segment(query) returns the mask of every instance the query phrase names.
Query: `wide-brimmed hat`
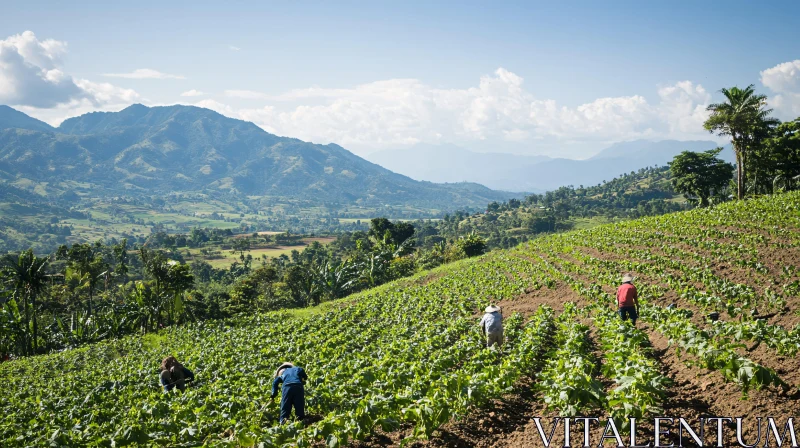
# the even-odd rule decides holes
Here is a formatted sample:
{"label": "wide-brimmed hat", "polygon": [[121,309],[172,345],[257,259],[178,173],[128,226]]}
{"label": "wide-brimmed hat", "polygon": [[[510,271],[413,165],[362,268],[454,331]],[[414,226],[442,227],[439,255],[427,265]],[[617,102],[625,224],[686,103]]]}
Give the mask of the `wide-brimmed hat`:
{"label": "wide-brimmed hat", "polygon": [[622,282],[624,283],[628,282],[632,282],[633,278],[633,276],[629,274],[625,274],[622,278]]}
{"label": "wide-brimmed hat", "polygon": [[284,362],[278,367],[275,373],[275,377],[279,376],[281,371],[286,368],[290,367],[294,367],[294,364],[290,362]]}
{"label": "wide-brimmed hat", "polygon": [[491,313],[495,312],[500,311],[500,307],[499,307],[495,305],[489,305],[485,310],[486,313]]}

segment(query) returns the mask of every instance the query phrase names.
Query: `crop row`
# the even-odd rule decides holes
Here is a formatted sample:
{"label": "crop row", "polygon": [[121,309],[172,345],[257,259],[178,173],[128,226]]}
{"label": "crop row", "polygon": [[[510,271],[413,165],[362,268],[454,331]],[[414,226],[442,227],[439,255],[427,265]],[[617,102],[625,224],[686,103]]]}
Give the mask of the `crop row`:
{"label": "crop row", "polygon": [[537,388],[540,392],[543,400],[548,409],[558,409],[563,416],[574,416],[591,409],[605,407],[606,395],[601,383],[596,379],[597,363],[591,353],[588,339],[589,327],[578,322],[578,314],[574,304],[567,303],[563,312],[558,318],[554,349],[548,355],[548,360],[537,377]]}
{"label": "crop row", "polygon": [[[772,369],[763,366],[739,354],[737,350],[740,346],[729,339],[711,333],[698,327],[691,322],[685,310],[664,308],[649,303],[647,297],[658,297],[661,293],[658,286],[654,287],[639,282],[640,296],[642,297],[640,309],[642,318],[652,323],[655,329],[688,353],[694,355],[699,365],[707,369],[719,371],[725,379],[739,384],[745,395],[750,388],[760,388],[773,385],[782,387],[786,385]],[[560,272],[572,272],[595,279],[601,284],[615,284],[621,266],[609,267],[614,263],[606,261],[602,262],[592,257],[570,252],[572,256],[580,258],[587,265],[579,265],[560,258],[559,265]],[[587,287],[578,281],[572,286],[589,299],[594,296],[598,303],[613,303],[614,297],[604,292],[597,284]],[[569,246],[562,246],[563,250],[569,252]]]}

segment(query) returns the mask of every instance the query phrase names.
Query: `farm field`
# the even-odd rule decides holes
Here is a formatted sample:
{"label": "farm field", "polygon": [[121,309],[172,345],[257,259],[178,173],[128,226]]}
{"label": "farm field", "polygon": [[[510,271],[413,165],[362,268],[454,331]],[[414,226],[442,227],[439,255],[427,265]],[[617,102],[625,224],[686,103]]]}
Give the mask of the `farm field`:
{"label": "farm field", "polygon": [[[211,245],[203,248],[183,249],[187,253],[186,262],[197,260],[207,261],[213,268],[226,268],[235,262],[240,261],[240,254],[229,249],[223,249],[218,246]],[[245,255],[250,255],[255,260],[278,257],[282,255],[289,255],[293,250],[301,251],[313,242],[318,242],[323,245],[328,244],[334,241],[336,237],[307,237],[300,240],[300,244],[294,245],[283,245],[259,247],[254,247],[248,251],[245,251]],[[272,235],[277,234],[280,232],[259,232],[260,235]],[[214,255],[205,255],[200,251],[207,250],[212,251]],[[240,235],[247,238],[251,235]]]}
{"label": "farm field", "polygon": [[[4,446],[310,446],[323,443],[330,447],[399,445],[402,440],[428,446],[542,446],[532,417],[590,415],[617,419],[658,415],[679,416],[691,421],[706,415],[744,417],[744,435],[753,441],[758,416],[795,417],[800,409],[800,325],[800,192],[791,193],[543,237],[512,249],[458,262],[329,303],[317,312],[281,312],[182,326],[144,337],[129,337],[59,353],[0,364],[0,444]],[[272,371],[286,359],[307,368],[307,421],[277,426],[278,402],[269,400]],[[633,273],[642,302],[639,328],[620,322],[614,312],[614,291],[623,272]],[[158,363],[171,353],[195,371],[198,381],[184,393],[163,393],[158,385]],[[501,352],[484,348],[476,323],[488,302],[498,302],[504,311],[506,343]],[[638,444],[652,442],[652,429],[643,424]],[[735,444],[735,432],[727,429],[724,443]],[[706,445],[716,444],[715,431],[707,431]],[[717,323],[705,318],[711,311],[721,314]],[[666,443],[678,443],[673,430]]]}

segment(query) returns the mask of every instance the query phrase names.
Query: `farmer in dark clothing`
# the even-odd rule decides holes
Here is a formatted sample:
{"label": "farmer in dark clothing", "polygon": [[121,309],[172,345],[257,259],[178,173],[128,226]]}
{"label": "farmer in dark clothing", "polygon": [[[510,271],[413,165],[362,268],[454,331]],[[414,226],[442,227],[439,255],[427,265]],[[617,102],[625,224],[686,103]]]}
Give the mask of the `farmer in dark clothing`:
{"label": "farmer in dark clothing", "polygon": [[635,327],[638,316],[638,296],[636,288],[632,283],[633,277],[629,274],[625,274],[623,277],[622,282],[617,291],[618,312],[623,321],[630,318]]}
{"label": "farmer in dark clothing", "polygon": [[296,367],[291,363],[285,362],[276,370],[275,377],[272,388],[272,400],[277,396],[278,387],[282,382],[282,394],[280,408],[280,424],[282,424],[291,416],[292,407],[294,407],[296,418],[301,420],[305,418],[304,405],[304,384],[307,378],[304,368]]}
{"label": "farmer in dark clothing", "polygon": [[160,381],[166,393],[176,387],[181,391],[185,390],[186,382],[194,380],[194,373],[178,362],[174,356],[168,356],[162,361],[160,369]]}

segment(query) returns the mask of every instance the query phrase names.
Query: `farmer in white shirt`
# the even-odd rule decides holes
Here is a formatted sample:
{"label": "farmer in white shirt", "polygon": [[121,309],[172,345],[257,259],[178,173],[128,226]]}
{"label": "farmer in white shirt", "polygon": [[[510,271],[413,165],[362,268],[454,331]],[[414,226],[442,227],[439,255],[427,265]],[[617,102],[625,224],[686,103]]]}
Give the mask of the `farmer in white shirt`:
{"label": "farmer in white shirt", "polygon": [[496,344],[499,346],[503,344],[503,338],[502,315],[498,306],[490,305],[485,309],[485,313],[480,322],[481,331],[487,337],[487,346],[491,347]]}

